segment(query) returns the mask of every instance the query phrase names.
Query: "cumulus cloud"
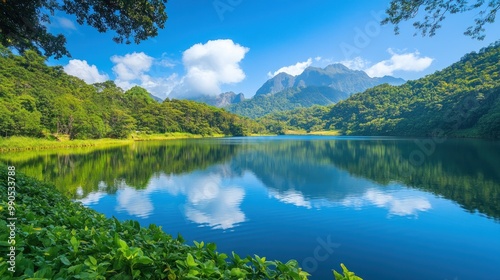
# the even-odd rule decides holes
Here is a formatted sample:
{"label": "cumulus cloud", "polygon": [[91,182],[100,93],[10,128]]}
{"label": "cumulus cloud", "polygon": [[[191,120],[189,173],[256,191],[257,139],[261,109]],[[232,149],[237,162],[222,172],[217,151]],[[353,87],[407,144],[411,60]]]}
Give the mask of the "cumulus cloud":
{"label": "cumulus cloud", "polygon": [[63,67],[64,71],[68,74],[79,78],[83,80],[88,84],[98,83],[100,82],[104,82],[109,79],[108,75],[103,73],[103,74],[100,73],[95,65],[89,65],[86,60],[71,59],[67,65]]}
{"label": "cumulus cloud", "polygon": [[138,53],[134,52],[135,53],[127,54],[124,56],[120,56],[116,55],[111,57],[111,61],[116,65],[112,68],[117,77],[117,80],[124,81],[130,81],[138,79],[146,72],[151,68],[154,59],[143,52]]}
{"label": "cumulus cloud", "polygon": [[136,85],[143,87],[154,95],[161,98],[166,98],[179,81],[177,73],[157,77],[153,77],[147,73],[149,73],[153,64],[163,67],[171,68],[175,65],[163,55],[161,59],[156,59],[142,52],[135,52],[121,56],[116,55],[111,57],[111,61],[116,65],[112,69],[116,77],[115,84],[125,90],[127,90]]}
{"label": "cumulus cloud", "polygon": [[220,86],[223,84],[228,84],[241,82],[245,78],[245,74],[239,64],[245,56],[249,49],[233,42],[232,40],[226,39],[224,40],[211,40],[204,44],[196,44],[184,51],[182,60],[187,73],[181,80],[180,85],[174,89],[176,95],[185,96],[190,96],[202,94],[209,95],[221,94]]}
{"label": "cumulus cloud", "polygon": [[288,66],[283,67],[279,69],[273,73],[269,72],[267,77],[271,78],[275,76],[280,73],[286,73],[290,75],[295,76],[299,75],[308,67],[312,64],[312,58],[310,58],[306,61],[302,62],[297,62],[296,64]]}
{"label": "cumulus cloud", "polygon": [[391,58],[387,60],[381,61],[370,67],[365,70],[368,75],[372,77],[381,77],[387,75],[392,75],[396,71],[408,71],[417,72],[422,71],[426,69],[430,66],[433,61],[433,59],[429,57],[421,57],[419,52],[417,51],[410,53],[405,53],[399,54],[395,53],[392,49],[388,49],[388,51],[391,55]]}
{"label": "cumulus cloud", "polygon": [[341,202],[342,205],[359,209],[366,205],[373,205],[380,208],[385,208],[389,210],[389,215],[404,216],[418,216],[418,212],[425,212],[431,209],[432,206],[428,199],[420,196],[408,196],[408,194],[404,192],[396,192],[389,194],[384,193],[375,189],[369,189],[360,197],[348,197]]}
{"label": "cumulus cloud", "polygon": [[153,204],[150,199],[150,193],[148,190],[142,191],[137,190],[133,188],[127,186],[117,192],[117,199],[116,211],[119,212],[126,211],[130,215],[135,216],[141,218],[146,218],[150,216],[153,212],[154,208]]}
{"label": "cumulus cloud", "polygon": [[173,195],[182,195],[186,197],[186,203],[181,209],[184,213],[187,219],[198,224],[211,227],[217,229],[229,229],[246,220],[246,218],[240,207],[245,195],[243,188],[232,185],[227,185],[223,177],[220,173],[200,173],[187,176],[177,176],[163,181],[163,188]]}

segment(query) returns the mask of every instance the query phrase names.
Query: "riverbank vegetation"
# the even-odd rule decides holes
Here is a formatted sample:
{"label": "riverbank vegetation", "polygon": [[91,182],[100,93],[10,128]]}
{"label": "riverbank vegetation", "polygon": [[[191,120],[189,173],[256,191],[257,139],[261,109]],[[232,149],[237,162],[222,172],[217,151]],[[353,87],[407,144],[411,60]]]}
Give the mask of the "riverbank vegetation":
{"label": "riverbank vegetation", "polygon": [[[71,140],[68,135],[51,135],[50,137],[42,138],[15,136],[2,138],[0,136],[0,152],[27,150],[38,150],[51,149],[72,148],[95,147],[101,147],[121,145],[131,144],[135,141],[148,141],[167,140],[186,139],[207,137],[205,136],[188,133],[176,132],[170,132],[172,133],[158,134],[150,134],[132,133],[128,138],[124,139],[103,138],[101,139],[84,139],[86,140],[77,139]],[[219,134],[215,134],[208,137],[211,137],[222,137],[225,135]]]}

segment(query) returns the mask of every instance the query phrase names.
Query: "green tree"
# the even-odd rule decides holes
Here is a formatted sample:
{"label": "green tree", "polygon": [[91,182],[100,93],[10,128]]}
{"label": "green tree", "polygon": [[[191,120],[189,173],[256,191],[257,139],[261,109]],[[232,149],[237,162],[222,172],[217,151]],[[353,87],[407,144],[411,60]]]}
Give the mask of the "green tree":
{"label": "green tree", "polygon": [[390,23],[394,25],[394,32],[399,35],[399,23],[413,19],[421,12],[425,14],[422,20],[414,21],[413,26],[424,36],[433,36],[440,27],[442,22],[448,14],[454,14],[467,12],[480,9],[474,21],[474,25],[469,26],[463,34],[482,41],[485,37],[484,30],[484,26],[489,23],[494,23],[497,12],[500,8],[500,0],[477,0],[473,1],[461,0],[391,0],[389,8],[386,10],[387,16],[382,22],[382,24]]}
{"label": "green tree", "polygon": [[138,43],[150,37],[157,36],[159,28],[163,28],[167,18],[165,7],[167,0],[143,0],[139,1],[123,0],[104,1],[100,0],[64,0],[60,1],[50,0],[1,0],[0,5],[0,44],[9,47],[13,47],[22,52],[28,49],[43,49],[46,56],[53,56],[57,59],[70,54],[65,47],[66,39],[62,34],[54,35],[48,32],[47,26],[50,22],[50,16],[54,15],[57,10],[76,17],[77,22],[81,25],[86,24],[95,28],[100,32],[105,32],[113,29],[116,33],[113,40],[118,43],[131,43],[131,40]]}

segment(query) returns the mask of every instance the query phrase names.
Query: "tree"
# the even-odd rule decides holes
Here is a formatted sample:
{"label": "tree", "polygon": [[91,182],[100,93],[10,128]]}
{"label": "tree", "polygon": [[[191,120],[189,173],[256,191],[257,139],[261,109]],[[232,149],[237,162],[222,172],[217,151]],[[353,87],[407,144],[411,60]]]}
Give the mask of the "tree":
{"label": "tree", "polygon": [[419,11],[426,13],[422,21],[416,21],[412,24],[417,30],[421,32],[422,36],[434,36],[436,32],[441,26],[441,22],[446,18],[447,14],[454,14],[466,12],[479,9],[473,25],[467,28],[464,34],[478,40],[482,40],[486,37],[484,33],[485,29],[484,26],[495,21],[496,14],[500,8],[500,0],[477,0],[473,1],[461,0],[391,0],[390,7],[386,10],[387,16],[382,22],[382,24],[390,23],[394,25],[394,32],[399,35],[399,23],[410,20],[416,17]]}
{"label": "tree", "polygon": [[13,47],[22,52],[28,49],[43,49],[47,57],[53,56],[57,59],[70,54],[65,47],[66,39],[62,34],[54,35],[48,32],[47,26],[50,22],[50,16],[54,15],[57,10],[76,17],[77,22],[81,25],[85,23],[95,28],[100,32],[105,32],[113,29],[117,35],[112,39],[116,42],[130,44],[132,39],[136,44],[148,38],[156,36],[159,28],[163,28],[167,17],[165,10],[166,0],[65,0],[58,1],[54,0],[0,0],[0,44],[9,47]]}

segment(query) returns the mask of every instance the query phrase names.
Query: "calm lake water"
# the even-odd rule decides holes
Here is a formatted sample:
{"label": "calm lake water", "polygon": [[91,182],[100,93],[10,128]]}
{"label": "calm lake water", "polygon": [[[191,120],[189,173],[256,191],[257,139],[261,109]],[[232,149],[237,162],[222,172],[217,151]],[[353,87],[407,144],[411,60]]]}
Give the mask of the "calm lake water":
{"label": "calm lake water", "polygon": [[233,251],[243,256],[254,254],[284,261],[295,259],[312,275],[311,279],[333,279],[331,268],[339,271],[341,262],[365,279],[438,279],[442,280],[483,279],[500,279],[500,143],[475,140],[447,140],[439,144],[429,139],[345,137],[281,136],[272,137],[228,138],[136,143],[132,145],[96,150],[85,149],[9,154],[0,155],[25,173],[56,183],[58,188],[72,198],[110,217],[138,220],[144,226],[154,222],[175,237],[179,232],[191,245],[193,240],[217,243],[219,251],[229,253]]}

